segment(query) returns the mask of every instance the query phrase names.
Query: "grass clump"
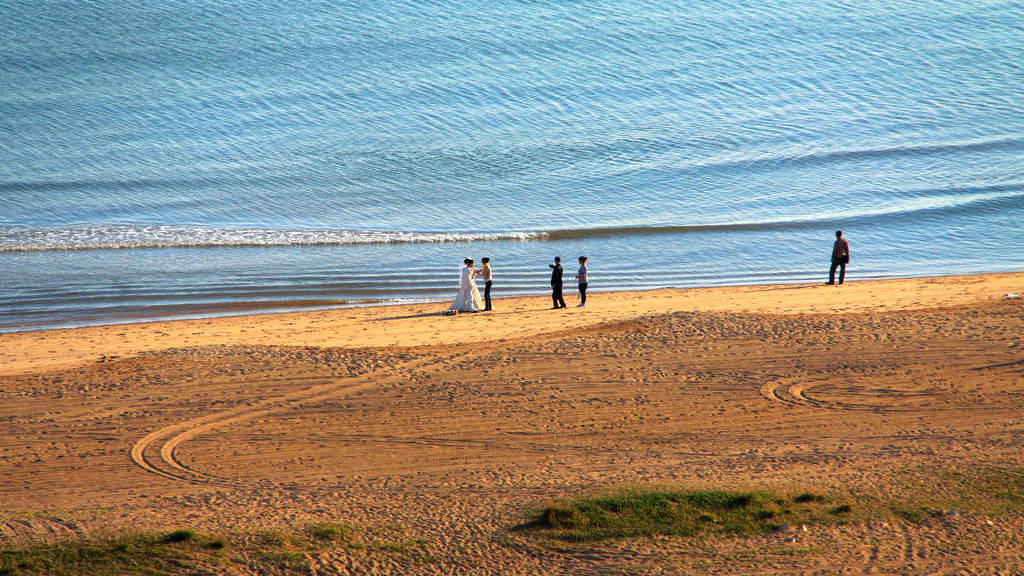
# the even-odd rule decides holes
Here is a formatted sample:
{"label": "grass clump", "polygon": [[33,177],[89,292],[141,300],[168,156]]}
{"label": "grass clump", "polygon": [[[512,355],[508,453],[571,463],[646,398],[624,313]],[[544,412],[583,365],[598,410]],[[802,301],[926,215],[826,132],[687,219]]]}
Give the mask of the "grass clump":
{"label": "grass clump", "polygon": [[167,533],[162,539],[163,542],[168,543],[176,543],[193,541],[198,537],[198,533],[192,530],[182,529]]}
{"label": "grass clump", "polygon": [[792,497],[767,491],[740,492],[720,490],[699,490],[675,491],[631,489],[605,495],[555,503],[540,510],[533,519],[519,528],[567,541],[587,541],[623,537],[657,535],[692,536],[704,533],[751,535],[776,529],[785,524],[837,523],[853,509],[847,504],[830,504],[827,497],[807,493]]}
{"label": "grass clump", "polygon": [[287,528],[233,534],[232,540],[188,529],[61,542],[56,544],[38,544],[15,549],[0,549],[0,576],[121,576],[127,574],[165,575],[234,573],[238,572],[287,575],[310,574],[311,556],[340,547],[366,555],[400,555],[417,564],[437,562],[441,558],[428,541],[408,536],[401,528],[366,529],[335,521],[310,524],[297,529]]}
{"label": "grass clump", "polygon": [[228,546],[226,539],[211,537],[189,530],[179,530],[162,535],[140,534],[85,541],[76,541],[0,550],[0,576],[26,576],[42,574],[58,576],[87,575],[100,576],[141,573],[158,575],[180,573],[184,567],[217,566],[223,563],[222,551]]}
{"label": "grass clump", "polygon": [[335,542],[337,541],[344,542],[352,542],[354,535],[354,530],[346,524],[338,522],[321,522],[309,526],[308,529],[309,534],[316,539]]}

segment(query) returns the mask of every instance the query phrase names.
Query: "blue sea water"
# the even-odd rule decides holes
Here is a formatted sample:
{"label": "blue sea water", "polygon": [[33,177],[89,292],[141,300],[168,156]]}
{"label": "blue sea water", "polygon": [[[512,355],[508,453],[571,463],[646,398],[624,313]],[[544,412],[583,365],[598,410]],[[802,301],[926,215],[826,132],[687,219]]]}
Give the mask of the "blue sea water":
{"label": "blue sea water", "polygon": [[834,229],[844,229],[852,245],[851,279],[1023,270],[1022,223],[1024,199],[1024,2],[650,1],[552,2],[179,1],[111,2],[0,0],[0,331],[133,320],[446,298],[453,296],[462,257],[492,257],[498,295],[544,292],[550,258],[590,256],[592,290],[824,281]]}

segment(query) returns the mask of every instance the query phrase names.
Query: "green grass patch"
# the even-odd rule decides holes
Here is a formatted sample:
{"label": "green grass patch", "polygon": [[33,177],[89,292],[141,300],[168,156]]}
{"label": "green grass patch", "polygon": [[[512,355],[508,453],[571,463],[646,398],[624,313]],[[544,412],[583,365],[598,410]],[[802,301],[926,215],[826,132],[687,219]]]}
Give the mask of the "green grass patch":
{"label": "green grass patch", "polygon": [[835,515],[842,515],[851,514],[853,510],[852,506],[848,504],[843,504],[833,508],[829,510],[829,513]]}
{"label": "green grass patch", "polygon": [[950,508],[971,509],[991,513],[998,513],[1024,510],[1024,472],[1016,469],[986,468],[974,471],[970,474],[959,472],[946,472],[948,482],[958,488],[954,499],[943,504]]}
{"label": "green grass patch", "polygon": [[34,545],[18,548],[0,549],[0,576],[91,576],[211,574],[242,572],[268,573],[284,576],[310,574],[310,557],[341,548],[360,555],[401,555],[416,563],[434,563],[439,559],[428,541],[406,535],[404,530],[391,527],[363,529],[341,522],[319,522],[302,527],[234,534],[231,539],[206,534],[190,529]]}
{"label": "green grass patch", "polygon": [[199,535],[196,531],[184,529],[173,531],[165,535],[162,539],[163,542],[168,543],[190,542],[198,539]]}
{"label": "green grass patch", "polygon": [[776,529],[783,525],[835,523],[843,521],[854,510],[848,503],[836,502],[826,496],[806,493],[795,496],[782,495],[769,491],[682,490],[676,491],[631,489],[610,494],[559,502],[543,508],[529,521],[518,528],[567,541],[588,541],[622,537],[659,535],[692,536],[707,533],[738,535],[751,535]]}
{"label": "green grass patch", "polygon": [[892,474],[893,483],[884,496],[849,490],[842,496],[809,492],[766,490],[737,491],[719,490],[627,489],[599,495],[557,501],[530,514],[526,522],[516,527],[517,531],[565,542],[592,541],[613,538],[656,535],[691,536],[706,534],[751,535],[770,531],[784,525],[840,524],[874,519],[918,523],[937,518],[968,514],[994,515],[1024,512],[1024,469],[992,466],[962,470],[924,469]]}
{"label": "green grass patch", "polygon": [[316,539],[337,542],[351,542],[354,538],[354,532],[353,528],[346,524],[338,522],[323,522],[310,525],[308,529],[309,534]]}
{"label": "green grass patch", "polygon": [[184,568],[205,567],[212,568],[223,564],[225,560],[223,550],[229,546],[225,539],[211,537],[189,530],[182,530],[160,535],[134,535],[98,540],[78,541],[0,550],[0,576],[12,576],[45,574],[57,576],[141,574],[161,575],[182,573]]}
{"label": "green grass patch", "polygon": [[1010,512],[1024,512],[1024,469],[981,466],[965,470],[927,469],[913,471],[911,477],[901,479],[904,484],[901,497],[887,502],[865,502],[865,505],[884,508],[899,520],[915,523],[923,522],[933,517],[941,517],[952,511],[970,514],[999,515]]}

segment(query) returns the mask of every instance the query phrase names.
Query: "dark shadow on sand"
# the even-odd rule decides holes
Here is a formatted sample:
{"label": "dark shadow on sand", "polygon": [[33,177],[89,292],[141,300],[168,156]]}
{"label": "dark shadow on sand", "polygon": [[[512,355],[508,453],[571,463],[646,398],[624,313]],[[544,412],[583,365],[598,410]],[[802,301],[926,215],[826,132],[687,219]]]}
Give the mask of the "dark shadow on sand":
{"label": "dark shadow on sand", "polygon": [[365,321],[376,322],[381,322],[398,320],[422,318],[434,316],[444,316],[443,312],[439,311],[437,312],[432,312],[408,315],[387,317],[367,320]]}
{"label": "dark shadow on sand", "polygon": [[798,290],[814,288],[828,285],[823,282],[822,283],[812,284],[806,284],[787,286],[778,286],[759,288],[750,291],[769,291],[792,290]]}
{"label": "dark shadow on sand", "polygon": [[[381,322],[430,317],[436,316],[441,317],[447,317],[443,310],[436,312],[432,312],[409,315],[397,316],[365,320],[371,322]],[[471,315],[494,316],[513,314],[519,313],[510,311],[502,312],[489,311],[485,312],[481,310],[477,312],[460,312],[459,315]]]}

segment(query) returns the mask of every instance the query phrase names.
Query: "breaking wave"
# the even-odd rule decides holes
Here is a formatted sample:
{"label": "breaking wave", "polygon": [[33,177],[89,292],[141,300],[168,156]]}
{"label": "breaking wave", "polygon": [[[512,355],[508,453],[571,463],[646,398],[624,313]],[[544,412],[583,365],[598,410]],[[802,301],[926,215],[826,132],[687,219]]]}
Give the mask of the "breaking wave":
{"label": "breaking wave", "polygon": [[1024,184],[1017,182],[991,186],[941,190],[920,190],[891,206],[822,214],[797,214],[777,219],[668,225],[637,225],[532,231],[490,232],[440,232],[365,230],[229,228],[171,225],[88,225],[42,228],[14,227],[0,229],[0,252],[41,252],[45,251],[162,248],[332,246],[368,244],[446,243],[484,241],[544,241],[577,240],[599,237],[732,231],[789,230],[856,224],[876,224],[888,220],[910,219],[953,213],[961,215],[977,211],[998,211],[1017,207],[1024,196]]}
{"label": "breaking wave", "polygon": [[367,244],[430,243],[507,240],[527,240],[539,237],[544,233],[525,232],[477,233],[337,230],[293,230],[246,228],[226,228],[159,225],[92,225],[55,228],[13,228],[0,230],[0,252],[34,252],[68,250],[138,249],[145,248],[260,247],[301,246],[321,246]]}

